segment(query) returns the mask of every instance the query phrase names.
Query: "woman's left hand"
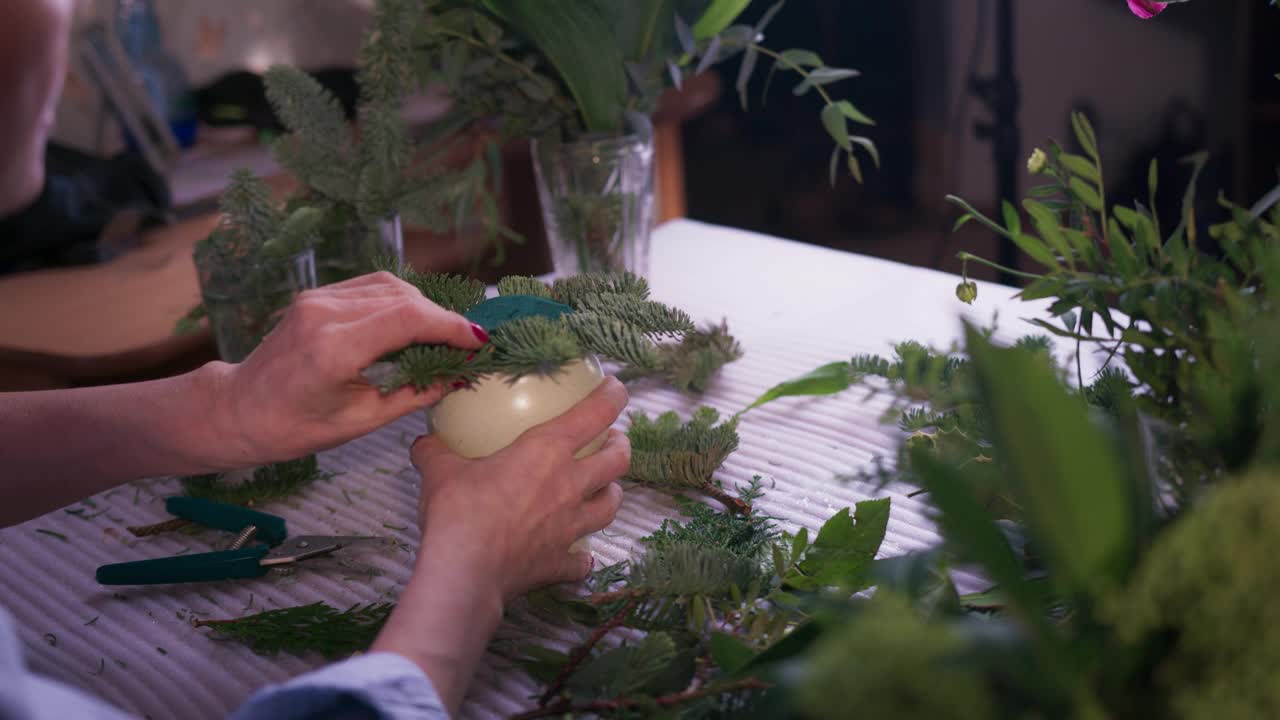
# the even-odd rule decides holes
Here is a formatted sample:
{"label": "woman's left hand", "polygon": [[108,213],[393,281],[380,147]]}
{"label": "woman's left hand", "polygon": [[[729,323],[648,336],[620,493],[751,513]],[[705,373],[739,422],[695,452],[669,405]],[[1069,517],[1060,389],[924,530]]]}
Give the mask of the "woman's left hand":
{"label": "woman's left hand", "polygon": [[221,364],[214,416],[221,425],[217,436],[227,438],[228,468],[287,460],[346,442],[409,413],[437,402],[449,389],[439,386],[419,392],[407,387],[386,395],[360,377],[360,372],[386,354],[415,343],[447,344],[462,349],[479,349],[488,338],[483,329],[427,300],[416,288],[384,271],[301,293],[279,323],[252,354],[238,365]]}

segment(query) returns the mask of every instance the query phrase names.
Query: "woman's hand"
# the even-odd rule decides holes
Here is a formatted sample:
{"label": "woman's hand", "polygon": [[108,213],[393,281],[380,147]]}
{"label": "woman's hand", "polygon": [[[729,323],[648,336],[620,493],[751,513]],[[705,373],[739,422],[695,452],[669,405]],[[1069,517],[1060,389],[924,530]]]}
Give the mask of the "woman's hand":
{"label": "woman's hand", "polygon": [[507,600],[543,584],[581,580],[590,570],[590,553],[568,553],[572,542],[610,524],[623,500],[618,480],[630,466],[630,444],[625,434],[613,429],[599,451],[577,461],[573,456],[612,425],[625,407],[628,396],[623,384],[610,376],[585,400],[559,417],[524,433],[512,445],[484,459],[467,459],[451,452],[437,437],[425,436],[413,445],[412,458],[423,477],[419,513],[425,548],[448,546],[451,554],[466,558],[468,565],[499,583],[500,596]]}
{"label": "woman's hand", "polygon": [[626,436],[614,430],[600,451],[579,460],[573,456],[613,423],[625,407],[628,395],[619,381],[609,377],[589,397],[559,417],[524,433],[512,445],[484,459],[464,459],[430,436],[420,439],[412,450],[414,462],[424,477],[419,510],[423,538],[412,579],[372,649],[402,654],[421,666],[452,713],[456,712],[480,658],[503,613],[505,602],[534,588],[551,583],[582,580],[591,570],[590,553],[569,553],[572,542],[610,524],[623,500],[618,480],[630,465],[630,446]]}
{"label": "woman's hand", "polygon": [[242,364],[224,366],[217,394],[223,435],[228,438],[229,466],[242,466],[289,459],[343,443],[439,400],[448,389],[439,386],[419,393],[408,386],[386,396],[360,377],[360,372],[386,354],[415,343],[443,343],[459,348],[476,349],[488,339],[484,331],[455,312],[447,311],[423,297],[417,289],[384,271],[301,293],[274,329]]}

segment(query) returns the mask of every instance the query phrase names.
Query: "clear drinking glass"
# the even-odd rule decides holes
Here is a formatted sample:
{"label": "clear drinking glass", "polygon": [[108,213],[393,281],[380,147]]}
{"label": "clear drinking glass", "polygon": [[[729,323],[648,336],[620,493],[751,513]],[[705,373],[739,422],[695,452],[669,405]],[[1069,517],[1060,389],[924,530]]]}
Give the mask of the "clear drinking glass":
{"label": "clear drinking glass", "polygon": [[302,290],[316,287],[316,270],[313,249],[308,249],[295,255],[286,257],[261,259],[251,263],[238,263],[220,255],[197,253],[195,259],[204,307],[221,357],[226,362],[237,363],[243,360],[278,322],[284,311]]}
{"label": "clear drinking glass", "polygon": [[570,143],[533,140],[532,147],[535,173],[546,233],[556,274],[563,276],[591,272],[611,272],[630,271],[642,276],[647,274],[653,202],[653,143],[636,135],[589,137]]}
{"label": "clear drinking glass", "polygon": [[317,259],[319,281],[322,286],[376,271],[378,259],[393,260],[397,266],[403,263],[403,233],[400,215],[395,215],[372,225],[368,225],[354,218],[347,223],[345,230],[336,242],[324,245]]}

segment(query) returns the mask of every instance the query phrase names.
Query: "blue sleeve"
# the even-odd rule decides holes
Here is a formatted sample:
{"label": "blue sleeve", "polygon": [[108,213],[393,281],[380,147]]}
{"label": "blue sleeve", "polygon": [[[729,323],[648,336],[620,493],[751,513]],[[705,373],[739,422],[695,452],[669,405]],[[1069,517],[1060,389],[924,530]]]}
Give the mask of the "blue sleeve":
{"label": "blue sleeve", "polygon": [[231,720],[305,720],[337,718],[357,720],[447,720],[448,714],[430,681],[418,666],[402,656],[391,653],[371,653],[313,671],[286,682],[261,689],[231,716]]}

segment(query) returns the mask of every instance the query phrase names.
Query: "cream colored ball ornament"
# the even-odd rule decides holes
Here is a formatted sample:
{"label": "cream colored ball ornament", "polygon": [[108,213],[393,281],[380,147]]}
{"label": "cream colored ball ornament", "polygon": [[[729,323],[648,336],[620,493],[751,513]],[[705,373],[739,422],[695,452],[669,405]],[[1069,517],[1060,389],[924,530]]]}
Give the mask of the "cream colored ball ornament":
{"label": "cream colored ball ornament", "polygon": [[[470,458],[486,457],[508,446],[527,430],[559,416],[587,397],[605,378],[599,359],[590,355],[566,365],[554,374],[527,374],[513,380],[509,375],[498,373],[482,376],[470,388],[456,391],[448,395],[428,412],[428,429],[455,453]],[[607,430],[575,454],[578,459],[592,454],[603,446],[608,434]],[[584,537],[571,544],[570,552],[591,552],[590,539]]]}
{"label": "cream colored ball ornament", "polygon": [[[605,376],[599,361],[594,355],[570,362],[554,374],[527,374],[513,380],[509,375],[498,373],[483,376],[469,388],[450,393],[428,412],[429,431],[438,437],[454,452],[468,458],[486,457],[506,447],[527,430],[559,416],[584,399],[602,382]],[[607,430],[576,454],[580,458],[596,452],[606,440]]]}

